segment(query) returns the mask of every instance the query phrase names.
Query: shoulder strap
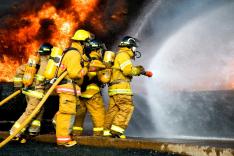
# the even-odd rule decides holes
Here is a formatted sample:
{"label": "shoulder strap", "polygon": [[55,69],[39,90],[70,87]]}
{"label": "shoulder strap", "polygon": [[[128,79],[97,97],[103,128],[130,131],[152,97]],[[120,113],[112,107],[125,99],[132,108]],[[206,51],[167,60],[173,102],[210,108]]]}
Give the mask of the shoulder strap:
{"label": "shoulder strap", "polygon": [[[64,56],[68,51],[73,50],[77,51],[80,55],[81,57],[82,58],[82,57],[78,49],[73,47],[68,47],[70,48],[66,48],[63,52],[62,58],[61,59],[61,63]],[[84,60],[82,60],[82,61],[83,61]]]}
{"label": "shoulder strap", "polygon": [[68,47],[70,48],[67,48],[62,52],[65,53],[71,50],[75,50],[79,52],[79,50],[78,49],[73,47]]}
{"label": "shoulder strap", "polygon": [[61,61],[61,63],[64,56],[68,51],[73,50],[77,51],[79,53],[81,57],[81,65],[84,66],[84,62],[88,62],[85,60],[84,59],[81,54],[79,50],[78,49],[73,47],[68,47],[70,48],[66,48],[63,52],[63,53]]}

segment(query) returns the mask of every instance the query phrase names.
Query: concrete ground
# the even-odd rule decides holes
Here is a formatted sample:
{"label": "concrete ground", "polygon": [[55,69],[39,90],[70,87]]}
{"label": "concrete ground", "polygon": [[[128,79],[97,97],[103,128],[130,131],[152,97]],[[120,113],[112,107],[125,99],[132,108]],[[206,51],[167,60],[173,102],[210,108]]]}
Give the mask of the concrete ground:
{"label": "concrete ground", "polygon": [[[111,138],[84,136],[75,138],[78,142],[77,146],[70,148],[60,148],[56,146],[55,141],[55,136],[51,134],[44,134],[30,139],[27,144],[10,143],[4,147],[0,151],[0,155],[26,155],[28,152],[30,156],[34,154],[39,155],[67,155],[70,153],[73,155],[106,155],[110,156],[125,155],[144,155],[167,156],[182,155],[205,156],[230,156],[234,155],[234,141],[214,140],[198,140],[176,139],[155,139],[133,138],[123,139]],[[5,137],[8,135],[5,133],[1,133],[1,136]]]}

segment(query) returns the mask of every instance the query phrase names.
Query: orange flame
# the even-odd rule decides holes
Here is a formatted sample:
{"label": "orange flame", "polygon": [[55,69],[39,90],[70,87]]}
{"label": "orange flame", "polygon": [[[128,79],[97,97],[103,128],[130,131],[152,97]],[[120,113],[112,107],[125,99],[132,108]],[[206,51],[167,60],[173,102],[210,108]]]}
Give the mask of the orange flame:
{"label": "orange flame", "polygon": [[[19,20],[30,21],[28,24],[22,27],[17,30],[12,38],[13,41],[17,41],[17,43],[21,45],[14,45],[17,46],[24,46],[24,57],[19,59],[17,56],[7,55],[3,54],[0,58],[1,62],[0,63],[0,81],[8,82],[12,80],[14,76],[16,68],[22,63],[25,63],[30,54],[32,54],[36,52],[42,42],[47,41],[56,46],[63,48],[63,49],[69,46],[69,39],[73,34],[77,28],[78,28],[86,21],[89,16],[95,9],[98,3],[98,0],[71,0],[70,6],[64,10],[57,10],[52,4],[48,2],[44,4],[39,11],[30,15],[26,15]],[[49,23],[46,31],[51,32],[50,37],[48,33],[48,38],[41,39],[37,39],[40,34],[41,24],[40,22],[45,19],[53,21],[50,25]],[[10,36],[6,36],[7,39]],[[7,49],[9,47],[3,47]],[[9,41],[12,39],[8,39]]]}

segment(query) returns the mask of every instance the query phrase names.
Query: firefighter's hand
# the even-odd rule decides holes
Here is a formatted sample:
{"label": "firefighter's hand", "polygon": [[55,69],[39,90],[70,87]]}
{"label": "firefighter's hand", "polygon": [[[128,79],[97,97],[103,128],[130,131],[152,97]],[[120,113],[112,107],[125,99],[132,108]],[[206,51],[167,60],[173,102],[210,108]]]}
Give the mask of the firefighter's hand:
{"label": "firefighter's hand", "polygon": [[135,66],[141,71],[145,71],[144,67],[140,65],[139,66]]}
{"label": "firefighter's hand", "polygon": [[140,66],[136,66],[136,67],[139,71],[140,75],[141,74],[145,73],[145,70],[143,66],[139,65]]}

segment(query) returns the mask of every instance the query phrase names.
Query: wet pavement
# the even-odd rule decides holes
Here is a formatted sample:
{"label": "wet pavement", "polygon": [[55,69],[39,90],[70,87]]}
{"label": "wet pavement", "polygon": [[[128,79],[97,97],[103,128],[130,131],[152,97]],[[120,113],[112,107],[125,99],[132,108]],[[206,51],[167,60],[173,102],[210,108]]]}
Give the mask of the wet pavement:
{"label": "wet pavement", "polygon": [[[0,156],[2,155],[13,156],[17,155],[21,156],[28,155],[44,155],[42,156],[51,155],[79,155],[89,155],[106,156],[104,155],[113,156],[120,156],[118,155],[129,156],[133,155],[136,156],[144,156],[142,155],[151,156],[174,156],[181,155],[204,156],[229,156],[234,155],[234,141],[230,139],[217,140],[216,141],[214,137],[213,140],[189,139],[157,139],[135,138],[120,139],[116,138],[97,137],[87,136],[83,136],[74,138],[79,143],[75,147],[69,148],[65,148],[57,147],[55,143],[55,134],[43,134],[30,139],[26,144],[20,144],[12,142],[3,147],[0,151]],[[0,134],[4,139],[7,135],[6,132]]]}
{"label": "wet pavement", "polygon": [[221,138],[214,139],[212,138],[208,139],[210,138],[193,139],[181,139],[163,138],[158,138],[156,139],[145,139],[148,140],[157,141],[167,143],[185,144],[189,145],[200,146],[206,146],[218,148],[229,148],[234,149],[234,139],[224,138],[219,139]]}
{"label": "wet pavement", "polygon": [[7,145],[0,150],[0,155],[3,156],[48,156],[68,156],[66,155],[75,156],[177,156],[178,154],[169,153],[165,152],[158,152],[154,150],[131,149],[127,148],[128,149],[107,148],[94,147],[92,146],[77,145],[73,147],[67,148],[62,147],[58,147],[53,143],[45,143],[33,141],[30,141],[25,144],[11,143]]}

